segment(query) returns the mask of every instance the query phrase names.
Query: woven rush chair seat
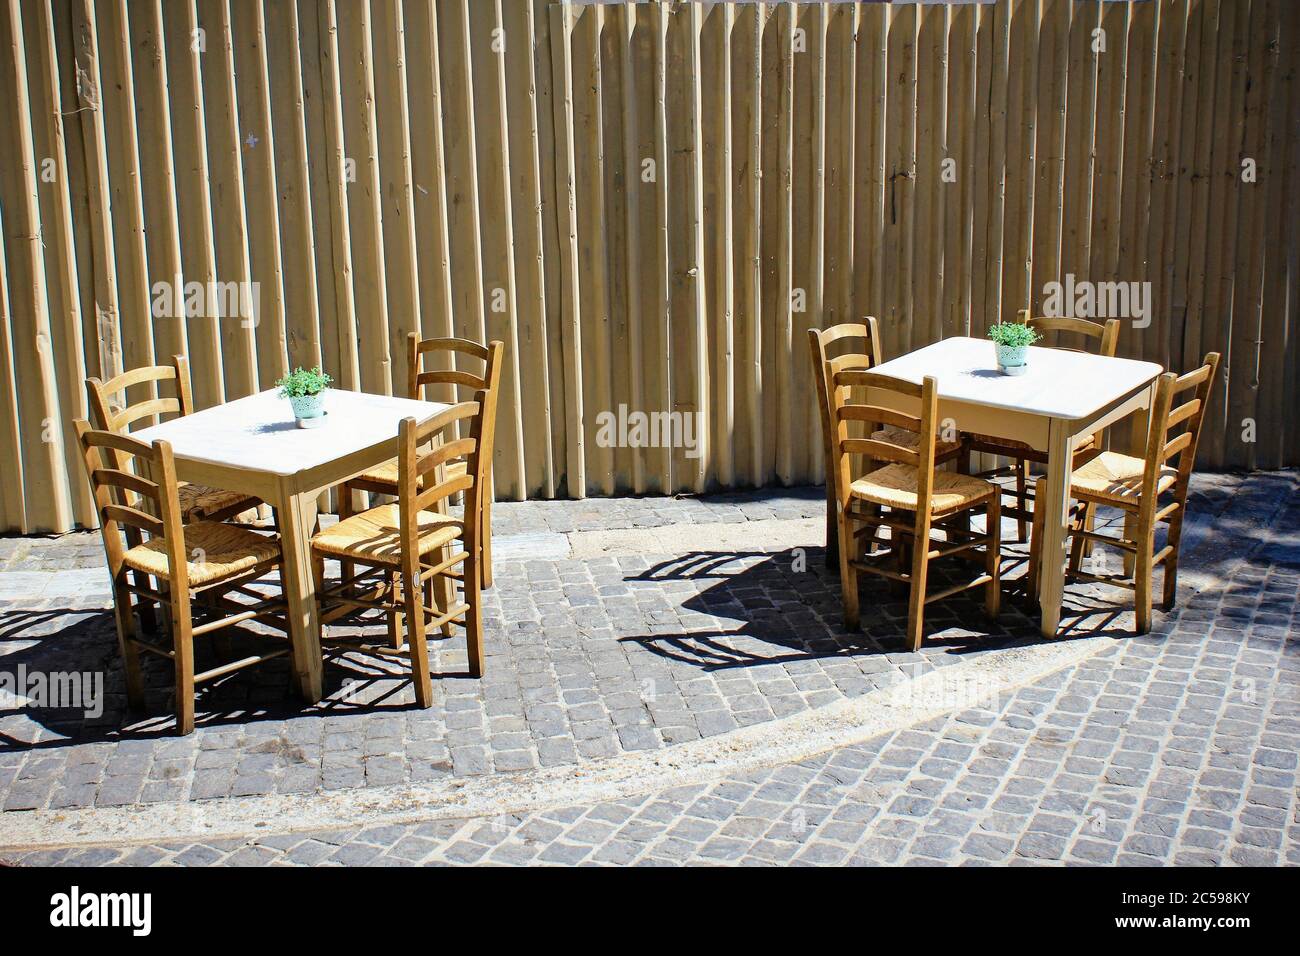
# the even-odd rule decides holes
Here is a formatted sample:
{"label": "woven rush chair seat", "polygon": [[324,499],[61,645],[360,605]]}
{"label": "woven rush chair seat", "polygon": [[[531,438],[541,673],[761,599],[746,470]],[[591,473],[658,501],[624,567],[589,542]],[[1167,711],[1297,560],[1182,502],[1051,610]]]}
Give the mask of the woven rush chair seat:
{"label": "woven rush chair seat", "polygon": [[[199,521],[184,525],[184,539],[190,585],[196,587],[239,574],[280,555],[280,547],[278,541],[237,526],[215,522]],[[126,567],[169,581],[170,577],[165,538],[153,538],[126,551],[122,557]]]}
{"label": "woven rush chair seat", "polygon": [[[375,507],[342,520],[314,536],[312,542],[316,551],[342,558],[363,559],[368,562],[397,566],[401,564],[400,525],[399,504],[388,504]],[[449,515],[424,511],[418,514],[418,552],[423,556],[461,537],[463,532],[463,521]]]}
{"label": "woven rush chair seat", "polygon": [[398,479],[398,460],[394,458],[362,473],[352,480],[388,484],[396,486]]}
{"label": "woven rush chair seat", "polygon": [[[889,507],[914,511],[918,508],[918,486],[919,474],[917,468],[906,464],[894,463],[878,469],[850,483],[850,492],[853,497]],[[997,486],[987,481],[953,472],[935,470],[930,501],[932,513],[942,513],[955,509],[969,506],[997,493]]]}
{"label": "woven rush chair seat", "polygon": [[[368,482],[390,484],[396,487],[398,480],[398,460],[394,458],[362,474],[352,481],[364,481]],[[466,474],[466,464],[462,461],[453,461],[444,465],[444,474],[446,478],[457,477]],[[424,488],[424,476],[417,476],[417,488]]]}
{"label": "woven rush chair seat", "polygon": [[[918,449],[920,445],[920,435],[895,426],[887,426],[870,434],[872,439],[885,441],[912,450]],[[957,454],[963,448],[960,439],[949,441],[936,437],[936,458],[941,459]]]}
{"label": "woven rush chair seat", "polygon": [[223,512],[228,513],[230,509],[243,503],[243,510],[252,510],[261,503],[260,499],[237,492],[222,490],[199,484],[178,482],[178,497],[184,522],[198,521]]}
{"label": "woven rush chair seat", "polygon": [[[1109,451],[1098,454],[1075,469],[1071,476],[1071,494],[1100,499],[1120,505],[1132,505],[1140,498],[1146,463],[1143,459]],[[1162,494],[1175,484],[1179,473],[1175,469],[1164,464],[1157,479],[1157,493]]]}

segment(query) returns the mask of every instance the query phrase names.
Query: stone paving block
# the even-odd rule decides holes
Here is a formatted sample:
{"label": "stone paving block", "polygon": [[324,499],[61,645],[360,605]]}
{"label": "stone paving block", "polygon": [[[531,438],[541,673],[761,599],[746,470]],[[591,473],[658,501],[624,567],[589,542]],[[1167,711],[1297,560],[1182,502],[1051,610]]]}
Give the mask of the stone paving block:
{"label": "stone paving block", "polygon": [[[274,839],[133,847],[127,860],[202,865],[235,861],[305,864],[442,862],[661,865],[690,862],[766,865],[794,862],[1136,865],[1295,864],[1300,821],[1295,800],[1300,719],[1278,701],[1292,700],[1297,671],[1286,654],[1297,602],[1300,514],[1290,494],[1271,495],[1273,540],[1252,545],[1261,559],[1224,566],[1230,577],[1200,593],[1184,586],[1181,606],[1146,637],[1119,638],[1097,654],[984,707],[959,711],[877,740],[738,779],[672,789],[634,801],[562,808],[495,822],[438,821],[369,834],[354,829]],[[411,712],[409,683],[386,678],[395,711],[376,712],[367,700],[322,712],[302,711],[282,697],[287,670],[213,687],[201,704],[243,710],[256,698],[264,715],[241,723],[209,722],[188,739],[103,736],[124,723],[120,688],[93,739],[24,754],[0,753],[0,795],[6,810],[95,806],[357,788],[584,764],[672,746],[852,697],[953,662],[937,640],[915,654],[899,652],[900,609],[880,590],[881,617],[861,636],[839,630],[837,582],[810,559],[808,573],[794,580],[787,561],[757,553],[706,579],[673,576],[673,556],[623,554],[588,562],[555,557],[501,564],[498,586],[487,594],[489,678],[439,682],[435,708]],[[718,519],[759,520],[780,512],[815,518],[823,500],[816,488],[781,505],[768,492],[735,500],[528,503],[497,524],[553,534],[579,527],[682,525]],[[114,659],[111,620],[101,611],[80,612],[49,632],[62,634],[61,661]],[[123,850],[90,847],[60,856],[30,854],[18,862],[122,861]],[[35,740],[52,731],[21,712],[3,726]],[[936,606],[930,625],[962,631],[956,602]],[[464,642],[436,650],[437,666],[464,667]],[[1011,603],[1004,625],[1034,630],[1034,622]],[[154,670],[150,696],[164,701],[170,676]]]}

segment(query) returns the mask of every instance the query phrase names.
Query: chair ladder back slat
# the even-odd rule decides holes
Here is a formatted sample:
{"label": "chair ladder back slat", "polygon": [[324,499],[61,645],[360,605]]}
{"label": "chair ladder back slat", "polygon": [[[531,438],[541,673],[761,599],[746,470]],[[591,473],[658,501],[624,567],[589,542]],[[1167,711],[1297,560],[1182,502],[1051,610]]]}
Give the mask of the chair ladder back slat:
{"label": "chair ladder back slat", "polygon": [[178,414],[182,412],[181,402],[176,398],[157,398],[130,405],[126,407],[116,415],[113,431],[126,431],[135,423],[145,418],[169,414]]}
{"label": "chair ladder back slat", "polygon": [[156,537],[165,537],[165,525],[162,520],[136,508],[126,505],[112,503],[102,506],[100,510],[102,520],[127,525],[147,532]]}
{"label": "chair ladder back slat", "polygon": [[846,438],[839,442],[840,450],[847,455],[863,455],[870,459],[901,463],[919,467],[920,457],[916,451],[884,440],[865,438]]}
{"label": "chair ladder back slat", "polygon": [[1201,367],[1178,377],[1171,385],[1171,406],[1173,396],[1189,389],[1194,389],[1192,397],[1175,408],[1171,408],[1166,412],[1165,439],[1169,429],[1185,422],[1185,430],[1179,438],[1187,438],[1187,443],[1180,451],[1178,465],[1178,482],[1176,494],[1179,504],[1185,503],[1186,496],[1212,389],[1220,362],[1220,353],[1211,352],[1206,355]]}
{"label": "chair ladder back slat", "polygon": [[156,504],[160,502],[161,492],[157,483],[134,473],[114,468],[99,468],[92,472],[91,478],[94,483],[121,489],[130,490],[153,500]]}
{"label": "chair ladder back slat", "polygon": [[435,445],[433,449],[419,456],[416,466],[416,473],[421,478],[448,462],[461,459],[468,460],[476,447],[476,442],[471,436]]}
{"label": "chair ladder back slat", "polygon": [[[116,432],[126,432],[132,424],[144,418],[168,414],[189,415],[194,409],[188,361],[183,355],[175,355],[170,365],[146,366],[128,370],[104,382],[95,377],[86,378],[90,415],[95,429]],[[169,381],[174,382],[174,395],[169,397],[152,394],[144,400],[133,403],[129,402],[127,392],[130,388],[143,384],[157,385]],[[120,394],[121,402],[115,399]]]}
{"label": "chair ladder back slat", "polygon": [[894,426],[918,434],[922,434],[922,422],[920,418],[900,411],[882,406],[851,404],[841,404],[837,412],[837,420],[845,422],[863,422],[873,424]]}
{"label": "chair ladder back slat", "polygon": [[477,390],[486,387],[486,379],[482,376],[466,371],[455,369],[424,371],[419,373],[416,379],[417,389],[427,385],[438,385],[461,386]]}
{"label": "chair ladder back slat", "polygon": [[467,474],[461,474],[448,479],[430,488],[424,490],[416,494],[413,499],[413,508],[416,512],[430,510],[431,506],[456,494],[474,489],[474,478]]}
{"label": "chair ladder back slat", "polygon": [[1161,463],[1166,462],[1184,450],[1190,447],[1193,437],[1191,432],[1184,432],[1173,439],[1166,442],[1161,451]]}

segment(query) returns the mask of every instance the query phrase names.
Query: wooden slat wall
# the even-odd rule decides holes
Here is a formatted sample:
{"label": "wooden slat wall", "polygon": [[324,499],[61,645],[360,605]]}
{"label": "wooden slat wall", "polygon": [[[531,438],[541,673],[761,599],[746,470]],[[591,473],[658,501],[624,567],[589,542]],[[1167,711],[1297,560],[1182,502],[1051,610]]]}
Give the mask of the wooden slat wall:
{"label": "wooden slat wall", "polygon": [[[999,0],[995,4],[604,2],[528,0],[0,0],[0,105],[14,146],[0,163],[0,528],[61,531],[93,519],[67,441],[71,419],[85,412],[82,380],[188,351],[201,406],[265,389],[285,368],[322,361],[343,387],[400,391],[405,332],[503,338],[508,348],[494,471],[498,498],[677,492],[823,479],[803,331],[870,313],[879,317],[888,356],[1040,306],[1049,280],[1151,282],[1151,325],[1125,324],[1120,352],[1184,369],[1212,348],[1225,356],[1201,463],[1205,467],[1300,465],[1300,215],[1300,107],[1295,78],[1300,15],[1289,0]],[[600,414],[628,410],[702,415],[698,458],[679,449],[602,447]],[[256,318],[153,315],[154,289],[179,274],[185,282],[259,282]]]}

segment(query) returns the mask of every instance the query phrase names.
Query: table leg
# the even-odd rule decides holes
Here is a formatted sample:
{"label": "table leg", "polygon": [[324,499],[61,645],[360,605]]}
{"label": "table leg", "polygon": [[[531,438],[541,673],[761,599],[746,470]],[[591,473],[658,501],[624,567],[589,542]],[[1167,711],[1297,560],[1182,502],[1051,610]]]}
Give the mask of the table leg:
{"label": "table leg", "polygon": [[1055,637],[1059,623],[1064,581],[1066,554],[1066,530],[1069,502],[1069,476],[1072,463],[1073,440],[1066,424],[1053,418],[1049,431],[1047,475],[1042,499],[1035,501],[1035,510],[1042,510],[1042,542],[1040,550],[1039,597],[1041,612],[1041,634],[1046,637]]}
{"label": "table leg", "polygon": [[308,703],[316,703],[323,695],[322,658],[320,640],[320,621],[310,557],[310,539],[313,532],[317,514],[315,494],[296,494],[285,488],[280,497],[280,531],[284,563],[282,575],[291,631],[293,668],[298,692]]}

